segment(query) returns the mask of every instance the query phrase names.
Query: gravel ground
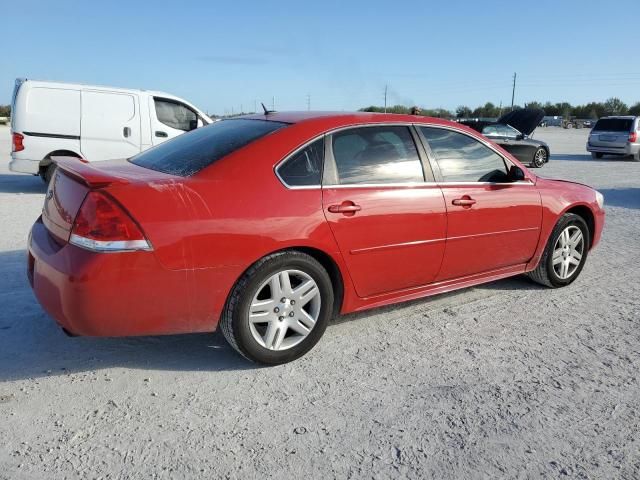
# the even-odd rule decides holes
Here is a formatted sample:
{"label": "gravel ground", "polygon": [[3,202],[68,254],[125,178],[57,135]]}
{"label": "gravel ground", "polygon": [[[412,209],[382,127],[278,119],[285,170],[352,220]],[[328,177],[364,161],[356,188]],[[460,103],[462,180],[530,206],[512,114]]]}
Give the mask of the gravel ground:
{"label": "gravel ground", "polygon": [[435,297],[336,319],[312,352],[299,361],[280,367],[258,368],[236,355],[219,334],[119,339],[67,338],[37,304],[25,279],[25,245],[29,227],[39,214],[45,189],[39,179],[8,173],[9,129],[0,126],[0,434],[0,478],[369,478],[557,478],[640,478],[640,390],[637,377],[640,363],[639,235],[640,231],[640,163],[615,159],[592,160],[584,153],[587,130],[540,129],[535,135],[551,144],[552,158],[539,174],[585,182],[604,192],[608,220],[601,245],[591,254],[580,279],[565,289],[548,290],[519,277]]}

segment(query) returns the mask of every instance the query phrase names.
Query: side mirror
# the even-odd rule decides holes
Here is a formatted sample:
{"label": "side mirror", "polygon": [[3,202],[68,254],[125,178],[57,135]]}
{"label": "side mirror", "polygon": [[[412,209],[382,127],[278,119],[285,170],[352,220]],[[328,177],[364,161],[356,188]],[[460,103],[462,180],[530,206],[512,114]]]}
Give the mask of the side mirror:
{"label": "side mirror", "polygon": [[524,134],[519,133],[521,134],[516,135],[516,140],[523,140],[525,138]]}
{"label": "side mirror", "polygon": [[508,175],[508,180],[512,182],[521,181],[526,179],[525,175],[523,170],[519,167],[515,165],[512,165],[509,170]]}
{"label": "side mirror", "polygon": [[189,131],[190,131],[194,130],[198,128],[198,120],[196,119],[189,121]]}

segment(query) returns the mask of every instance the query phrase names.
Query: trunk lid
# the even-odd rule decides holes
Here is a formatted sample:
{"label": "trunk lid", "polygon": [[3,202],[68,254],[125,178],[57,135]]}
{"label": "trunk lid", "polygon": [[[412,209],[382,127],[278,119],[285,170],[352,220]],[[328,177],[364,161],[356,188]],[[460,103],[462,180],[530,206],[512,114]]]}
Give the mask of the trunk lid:
{"label": "trunk lid", "polygon": [[109,189],[113,187],[125,187],[130,184],[151,184],[168,175],[152,171],[132,164],[125,160],[104,161],[97,164],[92,164],[74,157],[52,157],[58,168],[50,182],[45,198],[42,214],[43,223],[56,240],[62,243],[68,242],[78,212],[88,192],[97,189]]}

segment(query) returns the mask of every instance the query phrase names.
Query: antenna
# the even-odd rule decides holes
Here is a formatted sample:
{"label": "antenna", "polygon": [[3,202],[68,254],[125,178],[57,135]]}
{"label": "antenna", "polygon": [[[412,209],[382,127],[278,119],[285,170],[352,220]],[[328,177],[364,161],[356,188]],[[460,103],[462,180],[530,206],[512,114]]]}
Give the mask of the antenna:
{"label": "antenna", "polygon": [[275,113],[275,110],[268,110],[264,103],[261,103],[262,109],[263,107],[264,115],[266,116],[272,113]]}

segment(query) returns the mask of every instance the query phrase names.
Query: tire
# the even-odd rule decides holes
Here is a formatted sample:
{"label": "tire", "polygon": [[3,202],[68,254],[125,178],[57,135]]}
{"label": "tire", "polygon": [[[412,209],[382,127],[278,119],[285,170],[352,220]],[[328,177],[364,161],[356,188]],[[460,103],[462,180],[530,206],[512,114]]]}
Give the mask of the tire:
{"label": "tire", "polygon": [[[555,288],[566,286],[573,282],[579,275],[587,259],[590,242],[590,234],[586,223],[583,218],[575,214],[567,213],[559,219],[551,234],[537,268],[527,274],[535,282],[548,287]],[[579,229],[581,236],[581,255],[578,266],[570,263],[569,256],[575,259],[573,252],[580,250],[580,246],[576,244],[576,248],[570,247],[565,258],[565,250],[563,250],[561,236],[565,231],[569,231],[569,239],[575,235]],[[562,267],[554,258],[560,258],[561,263],[567,261],[568,269],[564,277]],[[562,250],[561,255],[553,254]]]}
{"label": "tire", "polygon": [[46,185],[50,185],[49,184],[54,175],[55,171],[57,167],[53,162],[46,167],[42,169],[41,168],[40,174],[41,178]]}
{"label": "tire", "polygon": [[603,153],[599,152],[591,152],[592,158],[595,159],[601,159],[603,157]]}
{"label": "tire", "polygon": [[[220,321],[220,327],[228,343],[243,356],[252,361],[272,365],[287,363],[304,355],[320,340],[332,315],[334,306],[334,294],[331,279],[322,265],[311,256],[297,251],[285,251],[266,256],[250,267],[237,282],[231,291]],[[285,273],[292,288],[288,288],[283,281]],[[313,284],[308,281],[314,282],[318,296],[309,297],[313,294]],[[296,289],[302,286],[307,293]],[[309,321],[315,317],[315,324]]]}
{"label": "tire", "polygon": [[541,168],[544,164],[548,162],[548,154],[545,148],[539,147],[534,153],[533,159],[531,165],[536,168]]}
{"label": "tire", "polygon": [[632,156],[632,159],[635,161],[640,161],[640,152],[637,153]]}

